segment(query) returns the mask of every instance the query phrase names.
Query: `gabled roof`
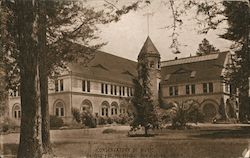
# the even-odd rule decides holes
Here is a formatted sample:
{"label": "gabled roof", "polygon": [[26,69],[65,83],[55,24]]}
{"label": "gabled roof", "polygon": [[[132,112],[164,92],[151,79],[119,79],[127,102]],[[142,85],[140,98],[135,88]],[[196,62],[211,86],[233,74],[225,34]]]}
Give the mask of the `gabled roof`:
{"label": "gabled roof", "polygon": [[225,61],[227,60],[227,56],[229,52],[222,52],[220,53],[215,53],[208,55],[200,56],[196,56],[185,58],[183,58],[175,60],[165,61],[161,63],[162,67],[161,68],[161,75],[162,79],[161,83],[164,84],[176,84],[187,83],[208,81],[215,80],[220,80],[223,69],[225,65]]}
{"label": "gabled roof", "polygon": [[72,73],[78,76],[80,76],[87,79],[99,80],[103,81],[119,83],[124,84],[132,84],[132,78],[137,75],[136,66],[137,68],[137,62],[136,62],[123,58],[110,54],[104,52],[98,51],[95,55],[95,57],[86,65],[84,65],[80,63],[70,63],[68,66]]}
{"label": "gabled roof", "polygon": [[138,56],[138,58],[140,58],[145,55],[153,55],[160,56],[159,52],[158,51],[152,41],[149,36],[148,36]]}

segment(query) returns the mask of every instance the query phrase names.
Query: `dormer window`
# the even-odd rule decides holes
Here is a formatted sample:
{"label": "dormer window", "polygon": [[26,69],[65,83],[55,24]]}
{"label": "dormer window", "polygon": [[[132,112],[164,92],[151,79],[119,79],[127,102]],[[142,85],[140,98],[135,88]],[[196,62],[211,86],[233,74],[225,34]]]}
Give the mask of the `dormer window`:
{"label": "dormer window", "polygon": [[193,78],[196,76],[196,71],[192,71],[190,77]]}

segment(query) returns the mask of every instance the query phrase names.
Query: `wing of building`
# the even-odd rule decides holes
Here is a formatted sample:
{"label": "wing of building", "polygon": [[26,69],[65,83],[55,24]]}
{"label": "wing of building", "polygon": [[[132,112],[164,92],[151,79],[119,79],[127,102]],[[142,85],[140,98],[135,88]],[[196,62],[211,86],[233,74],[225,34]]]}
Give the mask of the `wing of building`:
{"label": "wing of building", "polygon": [[[137,62],[116,56],[103,52],[97,52],[93,60],[86,64],[78,63],[70,63],[67,68],[70,68],[56,79],[52,81],[49,93],[49,110],[51,115],[55,115],[61,117],[66,121],[72,120],[71,109],[76,108],[82,111],[89,109],[94,115],[103,116],[110,116],[124,114],[127,112],[129,101],[133,95],[133,87],[132,78],[137,76]],[[226,71],[226,66],[230,61],[230,53],[226,52],[214,53],[202,56],[195,56],[173,60],[165,61],[160,62],[160,54],[149,37],[148,37],[138,54],[138,63],[146,59],[149,66],[150,87],[153,95],[153,99],[156,100],[159,98],[159,88],[162,99],[166,103],[171,103],[182,104],[186,102],[191,102],[200,107],[204,114],[207,121],[210,121],[218,114],[219,106],[223,105],[228,110],[236,109],[237,114],[238,104],[233,104],[237,107],[232,107],[228,99],[236,96],[232,95],[232,88],[223,81],[223,77]],[[18,92],[10,91],[9,104],[9,112],[10,116],[16,119],[20,119],[20,99]]]}

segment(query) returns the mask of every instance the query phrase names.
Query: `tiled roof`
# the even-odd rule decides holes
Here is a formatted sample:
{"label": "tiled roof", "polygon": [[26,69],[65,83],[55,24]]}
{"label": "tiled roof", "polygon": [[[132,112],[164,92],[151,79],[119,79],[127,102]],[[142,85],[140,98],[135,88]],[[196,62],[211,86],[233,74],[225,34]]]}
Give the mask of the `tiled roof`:
{"label": "tiled roof", "polygon": [[148,36],[138,56],[138,58],[139,58],[145,55],[155,55],[160,56],[158,51],[152,41],[149,36]]}
{"label": "tiled roof", "polygon": [[177,84],[182,83],[197,82],[213,80],[217,80],[221,79],[222,70],[223,70],[225,61],[229,52],[223,52],[219,53],[216,53],[208,55],[191,57],[179,59],[175,60],[165,61],[161,63],[162,67],[161,68],[161,75],[162,79],[161,83],[164,84]]}
{"label": "tiled roof", "polygon": [[137,75],[136,66],[137,68],[137,62],[136,62],[123,58],[103,52],[99,51],[95,55],[94,59],[92,60],[85,66],[83,64],[77,63],[73,63],[69,64],[69,67],[73,74],[78,74],[76,75],[81,76],[87,79],[101,80],[102,81],[112,82],[124,84],[132,84],[132,78]]}

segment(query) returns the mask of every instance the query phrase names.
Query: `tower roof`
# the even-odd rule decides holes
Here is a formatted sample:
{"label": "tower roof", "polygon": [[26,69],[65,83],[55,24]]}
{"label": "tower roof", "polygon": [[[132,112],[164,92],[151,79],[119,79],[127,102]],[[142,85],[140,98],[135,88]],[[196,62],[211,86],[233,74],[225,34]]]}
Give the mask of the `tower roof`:
{"label": "tower roof", "polygon": [[149,55],[160,56],[159,52],[158,51],[152,41],[149,36],[148,36],[138,56],[138,58],[139,58],[145,55]]}

